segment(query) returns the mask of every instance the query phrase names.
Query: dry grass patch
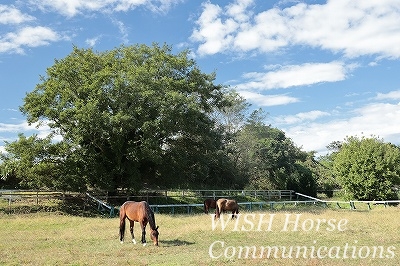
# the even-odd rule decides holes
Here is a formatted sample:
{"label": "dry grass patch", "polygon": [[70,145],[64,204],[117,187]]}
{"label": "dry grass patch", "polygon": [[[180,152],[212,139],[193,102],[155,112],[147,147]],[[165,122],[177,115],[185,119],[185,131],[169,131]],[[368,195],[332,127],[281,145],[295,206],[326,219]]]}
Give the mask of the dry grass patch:
{"label": "dry grass patch", "polygon": [[[156,220],[160,234],[160,247],[153,246],[147,234],[148,246],[133,245],[127,227],[124,245],[119,244],[118,236],[119,218],[90,218],[49,214],[5,215],[0,215],[0,265],[225,265],[386,265],[400,265],[400,209],[396,207],[377,207],[370,211],[356,211],[332,209],[316,209],[309,211],[284,210],[268,212],[241,213],[239,220],[230,220],[223,231],[220,226],[222,221],[213,229],[212,217],[204,214],[188,215],[176,215],[156,214]],[[293,258],[282,258],[282,251],[275,257],[253,258],[251,251],[246,258],[245,253],[238,257],[240,247],[255,247],[257,257],[260,253],[260,247],[275,246],[279,247],[304,246],[308,248],[307,258],[295,258],[295,253],[291,253]],[[319,258],[310,256],[312,246],[316,249],[322,246],[329,248],[340,247],[342,251],[347,242],[349,246],[347,254],[351,257],[351,246],[356,246],[356,258]],[[383,246],[383,258],[379,257],[372,258],[372,254],[364,258],[359,258],[358,251],[364,247],[360,254],[364,257],[368,247],[371,251],[374,246]],[[315,228],[317,219],[333,222],[335,229],[327,223],[321,224],[319,230]],[[337,229],[339,220],[348,220],[344,230]],[[135,224],[136,241],[140,240],[140,224]],[[273,215],[271,230],[267,232],[268,224],[267,219]],[[260,215],[264,215],[260,232],[257,229]],[[299,220],[295,231],[295,223],[297,216]],[[288,221],[287,230],[282,230]],[[226,215],[224,222],[228,220]],[[303,228],[302,223],[306,221]]]}

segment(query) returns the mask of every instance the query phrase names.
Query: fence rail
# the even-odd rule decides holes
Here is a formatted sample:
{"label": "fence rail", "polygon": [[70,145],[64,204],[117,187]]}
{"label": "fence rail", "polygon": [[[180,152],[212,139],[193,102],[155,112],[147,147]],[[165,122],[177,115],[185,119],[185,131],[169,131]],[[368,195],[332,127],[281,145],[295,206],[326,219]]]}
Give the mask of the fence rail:
{"label": "fence rail", "polygon": [[[298,205],[299,204],[314,204],[318,203],[318,202],[311,200],[305,200],[301,201],[269,201],[247,202],[238,202],[238,205],[243,206],[246,210],[250,211],[254,209],[262,210],[264,206],[266,206],[270,209],[273,210],[277,205],[281,205],[284,206],[288,204]],[[158,213],[161,209],[169,209],[171,214],[175,213],[176,208],[186,208],[186,212],[189,214],[193,212],[193,208],[199,207],[203,207],[203,204],[161,204],[159,205],[155,204],[157,205],[150,205],[150,206],[154,212]]]}
{"label": "fence rail", "polygon": [[67,195],[77,194],[79,193],[67,192],[69,193],[64,192],[52,191],[36,191],[16,190],[0,190],[0,198],[2,198],[6,200],[11,204],[11,202],[22,199],[33,200],[38,205],[40,200],[57,199],[61,199],[65,197]]}
{"label": "fence rail", "polygon": [[[289,190],[195,190],[191,191],[185,190],[173,190],[175,191],[162,190],[156,191],[158,197],[183,197],[212,198],[230,197],[233,198],[241,196],[250,197],[261,200],[238,202],[243,208],[250,211],[254,209],[262,210],[266,208],[273,209],[280,205],[284,207],[290,204],[294,205],[305,204],[321,204],[327,206],[333,204],[340,208],[344,208],[344,204],[352,210],[356,210],[356,205],[366,204],[370,210],[372,205],[383,204],[385,207],[392,204],[400,204],[400,200],[378,201],[341,201],[323,200]],[[30,204],[34,204],[39,205],[46,201],[57,199],[62,200],[69,196],[81,197],[88,199],[98,206],[98,210],[104,212],[109,212],[110,216],[114,216],[118,212],[118,208],[107,202],[107,196],[102,196],[69,192],[35,191],[11,190],[0,190],[0,199],[8,200],[8,207],[11,211],[11,204],[16,201],[26,201]],[[155,212],[168,211],[173,214],[178,210],[184,210],[188,213],[192,213],[196,209],[202,209],[204,203],[183,204],[150,204],[150,206]],[[147,191],[149,197],[156,197]],[[141,196],[145,198],[146,194]]]}
{"label": "fence rail", "polygon": [[356,208],[356,203],[360,203],[367,204],[369,210],[370,208],[371,210],[371,204],[383,204],[385,207],[392,204],[399,204],[400,200],[396,200],[378,201],[364,201],[366,200],[356,201],[352,200],[348,201],[337,201],[327,200],[323,200],[306,195],[299,193],[294,193],[299,196],[303,197],[325,204],[326,206],[331,203],[332,204],[336,204],[340,209],[341,207],[342,209],[341,204],[349,204],[350,208],[350,209],[355,210]]}
{"label": "fence rail", "polygon": [[250,196],[255,198],[276,199],[287,199],[291,200],[295,197],[294,190],[146,190],[138,192],[138,195],[133,195],[129,197],[136,198],[141,197],[146,199],[153,198],[163,197],[167,198],[168,197],[172,198],[177,197],[185,197],[208,198],[214,198],[242,196]]}

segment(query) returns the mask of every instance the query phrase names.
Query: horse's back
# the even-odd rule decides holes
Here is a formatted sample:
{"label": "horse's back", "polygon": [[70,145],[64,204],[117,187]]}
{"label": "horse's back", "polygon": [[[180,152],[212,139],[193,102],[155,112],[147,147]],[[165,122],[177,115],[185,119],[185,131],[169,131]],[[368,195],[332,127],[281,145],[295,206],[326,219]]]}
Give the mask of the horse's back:
{"label": "horse's back", "polygon": [[146,216],[146,208],[147,202],[143,201],[139,202],[131,201],[126,201],[121,207],[124,211],[125,216],[129,219],[134,221],[138,221],[142,219]]}
{"label": "horse's back", "polygon": [[225,210],[230,210],[238,208],[237,200],[231,199],[222,198],[217,200],[217,206],[219,207],[220,211]]}

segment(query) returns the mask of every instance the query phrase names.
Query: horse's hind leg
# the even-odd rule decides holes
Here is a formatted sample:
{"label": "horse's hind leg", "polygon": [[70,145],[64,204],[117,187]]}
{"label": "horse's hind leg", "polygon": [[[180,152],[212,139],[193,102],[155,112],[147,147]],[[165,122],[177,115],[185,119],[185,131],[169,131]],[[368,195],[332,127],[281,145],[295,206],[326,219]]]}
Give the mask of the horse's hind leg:
{"label": "horse's hind leg", "polygon": [[130,221],[130,232],[132,237],[132,241],[135,245],[136,244],[136,240],[134,238],[134,221]]}
{"label": "horse's hind leg", "polygon": [[123,243],[125,231],[125,219],[121,219],[120,222],[120,240],[121,244]]}
{"label": "horse's hind leg", "polygon": [[238,209],[234,209],[232,212],[232,219],[238,218],[237,217],[237,216],[239,212],[239,210]]}

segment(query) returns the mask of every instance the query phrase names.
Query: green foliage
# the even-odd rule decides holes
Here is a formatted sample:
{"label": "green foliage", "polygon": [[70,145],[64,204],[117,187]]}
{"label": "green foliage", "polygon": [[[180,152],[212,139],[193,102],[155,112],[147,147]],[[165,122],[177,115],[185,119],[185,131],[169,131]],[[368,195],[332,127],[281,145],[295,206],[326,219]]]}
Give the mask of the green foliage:
{"label": "green foliage", "polygon": [[287,189],[293,190],[300,193],[311,196],[316,197],[317,195],[317,185],[311,170],[301,164],[295,164],[294,167],[295,168],[289,177],[287,183]]}
{"label": "green foliage", "polygon": [[381,140],[375,137],[367,138],[348,137],[342,145],[340,149],[334,157],[334,169],[342,187],[348,194],[349,198],[360,200],[389,200],[397,197],[393,190],[393,186],[400,183],[400,149],[389,143],[385,143]]}
{"label": "green foliage", "polygon": [[213,117],[217,122],[223,129],[228,138],[235,134],[235,133],[239,131],[246,121],[247,112],[250,106],[250,104],[241,96],[235,91],[231,90],[227,90],[224,95],[223,102],[224,100],[225,105],[221,108],[216,109],[213,113]]}
{"label": "green foliage", "polygon": [[238,169],[242,169],[248,180],[248,187],[251,189],[293,189],[300,190],[304,193],[314,195],[316,194],[315,180],[311,172],[301,165],[297,164],[306,160],[307,154],[299,149],[290,139],[286,137],[284,132],[276,128],[263,124],[264,116],[260,109],[252,113],[248,121],[237,134],[234,144],[236,149]]}
{"label": "green foliage", "polygon": [[[33,92],[27,94],[21,110],[27,117],[29,123],[39,122],[48,124],[52,131],[61,135],[70,148],[70,167],[80,173],[89,186],[110,190],[121,188],[139,189],[145,184],[150,185],[167,184],[171,175],[185,185],[201,182],[203,176],[209,177],[212,173],[208,158],[220,148],[219,133],[215,131],[215,124],[209,115],[214,109],[224,107],[222,86],[213,84],[216,75],[202,73],[193,60],[188,58],[188,51],[173,55],[169,46],[159,46],[155,44],[151,47],[140,45],[126,47],[122,46],[113,50],[100,53],[96,53],[89,49],[74,48],[71,54],[60,60],[56,60],[54,65],[47,69],[47,76],[41,78],[42,83],[38,84]],[[167,168],[169,175],[164,175]]]}
{"label": "green foliage", "polygon": [[65,168],[68,164],[67,154],[68,146],[63,142],[53,143],[50,136],[43,139],[38,138],[36,134],[27,138],[21,133],[18,140],[11,143],[7,143],[6,148],[6,153],[0,155],[1,160],[3,161],[2,168],[5,173],[3,176],[7,179],[15,178],[21,187],[40,189],[46,188],[60,190],[80,190],[80,185],[79,177],[74,174],[72,178],[67,173]]}
{"label": "green foliage", "polygon": [[318,191],[322,192],[329,197],[333,197],[334,191],[340,189],[339,181],[335,178],[333,168],[333,160],[335,153],[332,153],[321,156],[315,160],[315,152],[309,152],[306,162],[307,167],[311,170],[315,178]]}

